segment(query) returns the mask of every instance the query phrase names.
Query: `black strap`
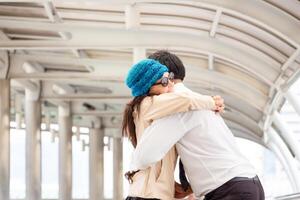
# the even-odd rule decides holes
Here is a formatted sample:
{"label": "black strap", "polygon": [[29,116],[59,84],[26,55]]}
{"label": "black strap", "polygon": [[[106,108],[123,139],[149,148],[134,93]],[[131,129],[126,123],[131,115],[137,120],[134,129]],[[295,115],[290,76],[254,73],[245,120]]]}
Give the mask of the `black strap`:
{"label": "black strap", "polygon": [[131,185],[133,182],[133,177],[136,173],[140,171],[141,170],[136,170],[138,171],[129,171],[125,173],[125,176],[126,178],[129,182]]}
{"label": "black strap", "polygon": [[181,158],[179,161],[179,177],[181,185],[184,191],[187,191],[190,185],[186,177],[186,176],[183,164],[182,163]]}

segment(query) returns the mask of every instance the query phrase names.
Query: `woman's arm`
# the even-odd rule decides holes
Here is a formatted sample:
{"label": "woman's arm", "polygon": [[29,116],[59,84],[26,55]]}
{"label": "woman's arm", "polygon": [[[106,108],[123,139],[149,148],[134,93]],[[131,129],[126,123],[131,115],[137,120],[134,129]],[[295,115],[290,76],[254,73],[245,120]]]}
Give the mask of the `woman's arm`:
{"label": "woman's arm", "polygon": [[173,93],[166,93],[152,97],[152,100],[151,105],[144,113],[145,120],[148,121],[152,122],[152,121],[172,114],[194,110],[202,110],[200,109],[215,110],[216,108],[215,102],[214,100],[211,96],[203,95],[197,93],[175,92]]}

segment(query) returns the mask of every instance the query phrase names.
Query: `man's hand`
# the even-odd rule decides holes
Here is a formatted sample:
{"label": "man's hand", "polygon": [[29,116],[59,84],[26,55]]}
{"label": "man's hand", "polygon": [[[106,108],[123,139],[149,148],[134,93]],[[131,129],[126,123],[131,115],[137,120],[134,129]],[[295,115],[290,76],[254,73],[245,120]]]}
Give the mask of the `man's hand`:
{"label": "man's hand", "polygon": [[191,188],[190,186],[187,191],[184,191],[181,185],[182,184],[180,184],[176,182],[175,183],[175,192],[174,197],[178,199],[181,199],[193,193],[192,189]]}
{"label": "man's hand", "polygon": [[225,106],[224,101],[224,99],[220,96],[217,95],[212,97],[215,102],[215,105],[216,107],[214,111],[218,113],[224,113]]}

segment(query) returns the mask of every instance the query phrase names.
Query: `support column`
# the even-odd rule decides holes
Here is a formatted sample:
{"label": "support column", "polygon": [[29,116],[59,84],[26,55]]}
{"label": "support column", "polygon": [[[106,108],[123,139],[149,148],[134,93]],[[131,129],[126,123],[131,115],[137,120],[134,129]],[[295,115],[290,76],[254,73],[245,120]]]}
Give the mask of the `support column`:
{"label": "support column", "polygon": [[15,115],[16,129],[21,129],[22,119],[22,101],[21,96],[20,94],[16,94],[15,97],[15,106],[14,104],[15,110]]}
{"label": "support column", "polygon": [[140,13],[137,8],[136,5],[127,5],[125,8],[125,25],[126,29],[131,29],[138,28],[140,24]]}
{"label": "support column", "polygon": [[9,160],[10,152],[10,145],[9,147],[10,139],[10,81],[8,80],[0,80],[0,134],[0,200],[5,200],[9,199],[9,195],[10,163],[10,158]]}
{"label": "support column", "polygon": [[37,200],[41,199],[41,128],[40,130],[41,122],[41,104],[38,98],[38,92],[29,90],[30,89],[25,89],[25,113],[26,135],[26,199],[37,199]]}
{"label": "support column", "polygon": [[[300,172],[298,169],[296,161],[289,150],[284,142],[280,137],[276,131],[272,128],[270,128],[268,132],[269,140],[267,143],[267,145],[270,143],[274,143],[278,149],[282,156],[282,157],[284,160],[283,166],[288,168],[286,168],[287,173],[292,175],[288,176],[290,177],[291,184],[294,188],[294,192],[300,192]],[[280,155],[279,158],[280,160]]]}
{"label": "support column", "polygon": [[103,200],[104,198],[104,145],[103,141],[104,135],[104,130],[102,126],[100,118],[96,118],[92,123],[92,127],[90,130],[89,145],[90,143],[89,162],[89,194],[90,200]]}
{"label": "support column", "polygon": [[279,128],[282,133],[282,136],[293,152],[298,161],[300,161],[300,150],[299,145],[295,136],[292,131],[282,117],[276,110],[274,113],[274,124]]}
{"label": "support column", "polygon": [[[140,12],[135,5],[127,5],[125,9],[125,21],[126,29],[139,29],[140,25]],[[133,63],[136,63],[141,60],[146,58],[146,49],[141,47],[134,47],[133,50]]]}
{"label": "support column", "polygon": [[65,103],[65,105],[61,105],[58,107],[59,113],[59,200],[71,200],[72,198],[72,121],[70,109],[70,105],[69,103]]}
{"label": "support column", "polygon": [[146,58],[146,49],[141,47],[134,47],[133,52],[133,63],[136,63],[141,60]]}
{"label": "support column", "polygon": [[123,149],[122,138],[120,137],[114,137],[113,142],[113,199],[116,200],[122,200],[123,198],[123,170],[122,165],[123,167]]}

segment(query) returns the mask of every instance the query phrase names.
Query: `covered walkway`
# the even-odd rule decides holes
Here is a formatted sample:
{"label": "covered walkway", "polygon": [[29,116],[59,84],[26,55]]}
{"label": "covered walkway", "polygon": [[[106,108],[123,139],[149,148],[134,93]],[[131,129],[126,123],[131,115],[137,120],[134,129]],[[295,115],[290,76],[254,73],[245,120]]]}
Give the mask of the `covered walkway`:
{"label": "covered walkway", "polygon": [[210,95],[219,94],[226,100],[226,112],[223,116],[235,136],[250,140],[264,146],[274,152],[286,170],[294,193],[300,192],[300,151],[299,144],[290,128],[279,113],[286,99],[300,116],[300,103],[288,89],[300,77],[300,2],[295,0],[225,0],[126,0],[80,1],[72,0],[16,1],[11,0],[0,4],[0,196],[0,200],[9,200],[10,121],[16,122],[16,127],[20,129],[23,116],[26,126],[26,199],[41,199],[41,131],[40,124],[44,123],[48,129],[51,122],[59,125],[59,177],[59,200],[72,200],[72,126],[89,128],[90,184],[89,195],[91,200],[103,198],[103,139],[105,135],[113,138],[114,182],[114,199],[119,200],[123,198],[122,143],[120,128],[121,116],[125,103],[130,100],[130,93],[124,83],[124,77],[132,64],[159,49],[167,49],[176,54],[183,60],[187,69],[186,85],[197,92]]}

